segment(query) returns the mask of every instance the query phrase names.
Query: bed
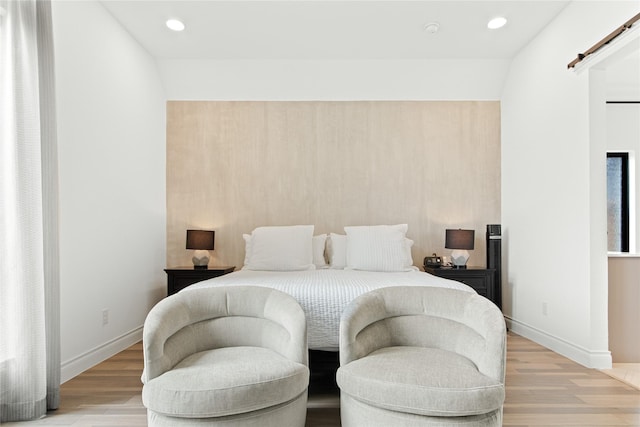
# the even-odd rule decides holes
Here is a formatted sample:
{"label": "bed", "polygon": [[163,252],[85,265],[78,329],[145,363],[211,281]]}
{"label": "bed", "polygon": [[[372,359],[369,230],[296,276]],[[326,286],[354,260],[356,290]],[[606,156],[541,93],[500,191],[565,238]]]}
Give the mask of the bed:
{"label": "bed", "polygon": [[247,285],[263,286],[277,289],[293,296],[301,305],[307,315],[308,339],[309,348],[313,350],[338,351],[339,341],[338,337],[340,317],[345,306],[358,295],[378,288],[392,286],[433,286],[451,288],[475,292],[471,287],[456,281],[440,278],[424,272],[416,270],[401,272],[380,272],[338,269],[322,269],[298,271],[257,271],[244,269],[229,274],[200,282],[190,286],[184,290],[207,287]]}
{"label": "bed", "polygon": [[411,253],[412,241],[406,238],[407,224],[388,226],[366,226],[344,227],[345,234],[313,235],[313,226],[258,227],[249,235],[243,235],[246,244],[244,266],[241,270],[192,285],[182,291],[206,287],[249,285],[270,287],[292,295],[300,303],[306,314],[308,323],[308,345],[311,350],[337,351],[339,346],[339,328],[341,313],[348,303],[361,294],[381,287],[398,286],[437,286],[475,292],[471,287],[455,281],[434,276],[418,270],[413,264]]}

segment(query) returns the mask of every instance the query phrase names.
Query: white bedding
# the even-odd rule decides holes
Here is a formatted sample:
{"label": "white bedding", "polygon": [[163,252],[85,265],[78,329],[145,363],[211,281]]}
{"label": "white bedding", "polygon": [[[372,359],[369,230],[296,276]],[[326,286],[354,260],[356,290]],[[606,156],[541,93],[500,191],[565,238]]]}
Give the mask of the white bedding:
{"label": "white bedding", "polygon": [[214,286],[249,285],[271,287],[289,294],[296,298],[306,313],[308,330],[308,344],[310,349],[337,351],[339,346],[339,325],[341,314],[346,305],[357,296],[374,289],[391,286],[431,286],[451,288],[474,292],[472,288],[459,282],[437,277],[421,271],[395,272],[378,272],[347,270],[320,269],[303,271],[260,271],[242,270],[191,285],[184,290]]}

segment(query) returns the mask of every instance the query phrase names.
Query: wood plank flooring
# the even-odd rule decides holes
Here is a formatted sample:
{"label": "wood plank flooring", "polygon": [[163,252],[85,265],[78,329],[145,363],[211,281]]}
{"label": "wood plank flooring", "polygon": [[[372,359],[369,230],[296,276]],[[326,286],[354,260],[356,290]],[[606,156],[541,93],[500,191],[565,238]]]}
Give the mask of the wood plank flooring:
{"label": "wood plank flooring", "polygon": [[610,376],[619,380],[633,387],[638,390],[640,390],[640,363],[613,363],[612,369],[603,370],[603,372]]}
{"label": "wood plank flooring", "polygon": [[640,391],[633,388],[597,370],[586,368],[528,340],[514,334],[509,334],[507,361],[507,391],[504,409],[504,426],[640,426]]}
{"label": "wood plank flooring", "polygon": [[[640,391],[633,388],[599,371],[585,368],[551,351],[517,335],[510,333],[508,337],[507,372],[507,394],[504,409],[504,426],[640,426]],[[142,344],[137,344],[62,385],[61,390],[61,407],[40,420],[20,423],[8,423],[3,425],[17,427],[37,425],[86,427],[93,426],[146,426],[146,413],[141,401]],[[337,393],[330,387],[311,387],[307,420],[307,427],[327,427],[340,425]]]}

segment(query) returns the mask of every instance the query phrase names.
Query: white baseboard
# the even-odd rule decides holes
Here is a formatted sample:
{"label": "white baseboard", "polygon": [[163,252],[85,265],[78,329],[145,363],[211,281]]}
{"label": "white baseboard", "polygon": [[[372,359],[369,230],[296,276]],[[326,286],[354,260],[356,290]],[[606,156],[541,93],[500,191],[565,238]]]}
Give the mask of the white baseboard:
{"label": "white baseboard", "polygon": [[142,326],[111,340],[70,360],[62,362],[61,367],[61,384],[71,379],[92,367],[98,364],[138,342],[142,339]]}
{"label": "white baseboard", "polygon": [[561,338],[551,335],[546,332],[506,316],[507,327],[516,334],[531,340],[588,368],[601,369],[610,369],[612,365],[612,357],[610,351],[591,351],[582,347],[569,342]]}

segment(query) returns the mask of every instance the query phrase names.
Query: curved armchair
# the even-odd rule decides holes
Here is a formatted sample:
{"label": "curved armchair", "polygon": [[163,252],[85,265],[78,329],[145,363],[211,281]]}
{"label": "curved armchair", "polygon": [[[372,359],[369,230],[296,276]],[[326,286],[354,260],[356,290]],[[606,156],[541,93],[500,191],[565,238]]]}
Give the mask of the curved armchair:
{"label": "curved armchair", "polygon": [[268,288],[243,286],[186,290],[161,300],[149,313],[145,321],[143,333],[144,366],[142,400],[147,410],[149,426],[213,425],[218,426],[304,426],[309,378],[306,320],[303,310],[294,298],[284,293]]}
{"label": "curved armchair", "polygon": [[376,290],[362,295],[351,302],[342,315],[340,329],[340,367],[337,374],[337,381],[341,391],[341,417],[343,426],[432,426],[436,425],[501,426],[502,410],[505,394],[506,327],[501,311],[489,300],[474,293],[450,289],[426,287],[391,287]]}

